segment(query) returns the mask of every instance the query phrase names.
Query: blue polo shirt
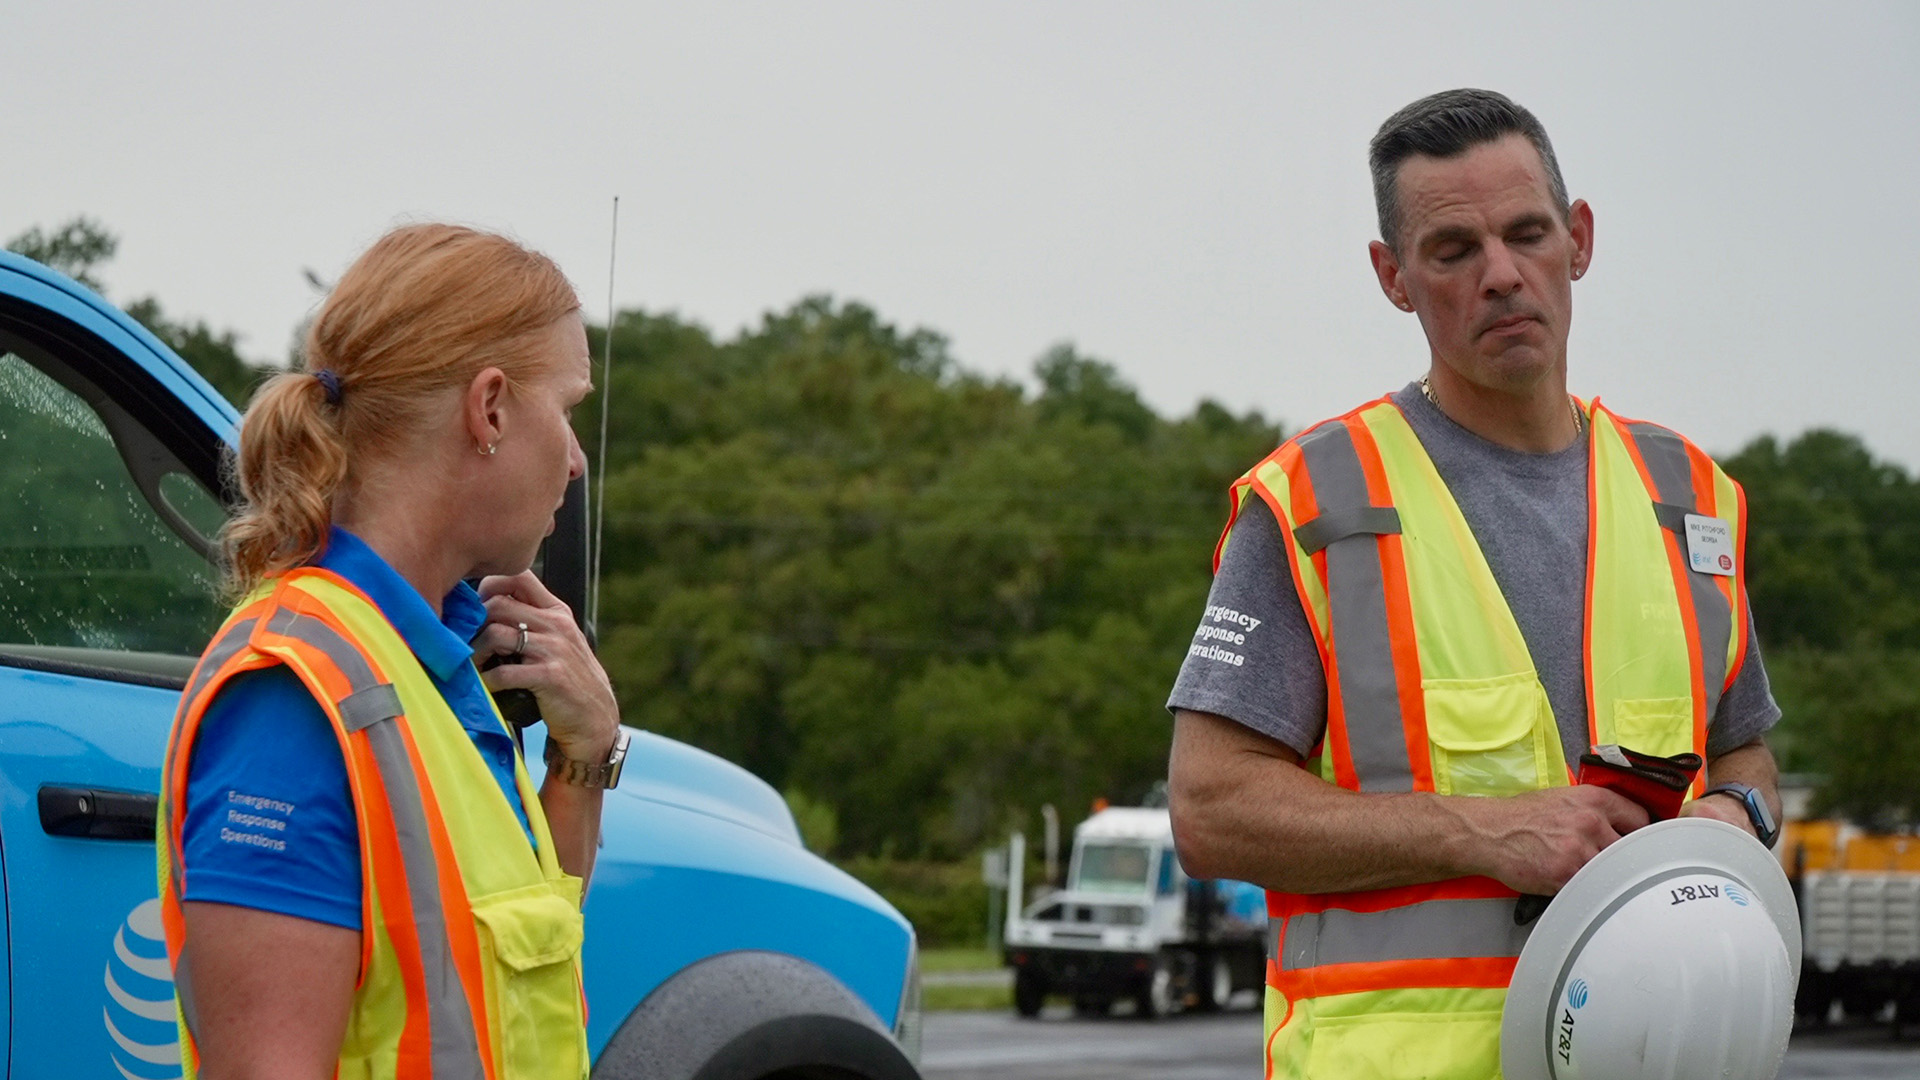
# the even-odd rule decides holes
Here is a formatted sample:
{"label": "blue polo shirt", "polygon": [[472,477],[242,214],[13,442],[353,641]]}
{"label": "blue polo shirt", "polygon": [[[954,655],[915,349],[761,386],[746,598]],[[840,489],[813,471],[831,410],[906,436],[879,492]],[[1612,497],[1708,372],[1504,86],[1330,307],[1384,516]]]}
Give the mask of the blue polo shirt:
{"label": "blue polo shirt", "polygon": [[[185,900],[218,902],[275,912],[357,930],[361,925],[361,876],[359,838],[343,757],[329,720],[299,678],[283,665],[237,675],[219,691],[203,717],[190,762],[182,852]],[[477,593],[463,582],[445,596],[438,618],[423,597],[371,548],[348,531],[335,527],[316,565],[336,573],[365,593],[393,625],[452,709],[512,805],[531,845],[532,833],[514,779],[515,744],[496,714],[473,663],[469,641],[486,622],[486,608]]]}

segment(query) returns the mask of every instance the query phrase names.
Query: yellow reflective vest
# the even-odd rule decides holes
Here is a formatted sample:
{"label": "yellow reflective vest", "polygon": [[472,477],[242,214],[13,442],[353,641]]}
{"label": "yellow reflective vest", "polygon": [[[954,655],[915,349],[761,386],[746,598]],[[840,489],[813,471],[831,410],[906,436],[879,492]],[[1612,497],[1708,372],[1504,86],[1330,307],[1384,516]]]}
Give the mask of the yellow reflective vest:
{"label": "yellow reflective vest", "polygon": [[[1351,791],[1504,796],[1570,782],[1555,718],[1517,624],[1460,509],[1397,405],[1384,398],[1303,432],[1251,469],[1232,486],[1234,516],[1250,497],[1265,500],[1280,524],[1289,568],[1327,675],[1327,721],[1324,739],[1306,768]],[[1707,724],[1745,656],[1744,503],[1740,488],[1701,451],[1664,427],[1620,418],[1594,402],[1580,404],[1589,434],[1589,514],[1584,663],[1590,740],[1663,756],[1705,750]],[[1513,924],[1515,893],[1495,880],[1474,877],[1401,888],[1308,896],[1270,892],[1265,1052],[1268,1078],[1482,1080],[1499,1074],[1499,1028],[1505,990],[1528,929]],[[1690,545],[1689,529],[1712,534]],[[1230,520],[1215,558],[1231,539]]]}
{"label": "yellow reflective vest", "polygon": [[331,720],[344,755],[360,836],[363,888],[361,965],[336,1075],[345,1079],[580,1080],[589,1070],[579,958],[582,937],[581,880],[561,870],[536,788],[518,760],[514,775],[536,842],[530,849],[512,808],[461,725],[405,642],[366,596],[336,573],[304,567],[264,583],[230,615],[190,678],[169,742],[160,810],[159,874],[164,927],[178,994],[184,1075],[194,1077],[199,1065],[189,971],[194,951],[185,937],[180,901],[190,869],[179,862],[189,761],[198,725],[217,690],[235,674],[283,663],[302,680]]}

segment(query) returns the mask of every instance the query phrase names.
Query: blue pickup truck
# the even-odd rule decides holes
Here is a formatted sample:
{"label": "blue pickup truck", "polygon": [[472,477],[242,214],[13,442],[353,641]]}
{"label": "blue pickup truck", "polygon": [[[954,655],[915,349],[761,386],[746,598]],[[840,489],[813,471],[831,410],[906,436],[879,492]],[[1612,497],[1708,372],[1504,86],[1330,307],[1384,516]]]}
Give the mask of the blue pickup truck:
{"label": "blue pickup truck", "polygon": [[[0,251],[0,866],[6,897],[0,909],[0,1012],[7,1020],[0,1055],[7,1077],[180,1077],[173,998],[155,898],[154,811],[165,737],[192,663],[221,618],[210,557],[227,498],[221,455],[237,436],[235,410],[160,341],[89,290],[37,263]],[[684,1080],[916,1080],[920,1013],[917,948],[912,925],[873,891],[804,849],[789,809],[774,789],[739,767],[680,742],[636,732],[623,783],[605,802],[604,845],[586,904],[585,978],[595,1078]],[[549,549],[550,584],[581,611],[578,512]]]}

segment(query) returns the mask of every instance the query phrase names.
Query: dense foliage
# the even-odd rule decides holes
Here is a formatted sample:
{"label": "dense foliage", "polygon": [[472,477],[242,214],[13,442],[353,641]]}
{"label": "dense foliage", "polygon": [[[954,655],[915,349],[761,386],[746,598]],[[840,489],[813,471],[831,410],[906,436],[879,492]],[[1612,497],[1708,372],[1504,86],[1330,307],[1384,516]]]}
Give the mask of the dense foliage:
{"label": "dense foliage", "polygon": [[1787,716],[1772,741],[1784,767],[1813,774],[1820,780],[1816,808],[1885,827],[1920,820],[1920,484],[1897,466],[1877,460],[1856,437],[1829,430],[1813,430],[1783,446],[1770,435],[1756,440],[1722,464],[1746,489],[1751,519],[1747,551],[1750,595],[1775,692]]}
{"label": "dense foliage", "polygon": [[[810,297],[727,340],[677,316],[624,311],[615,322],[600,645],[629,721],[736,759],[786,791],[813,846],[843,855],[954,858],[1022,825],[1047,801],[1071,812],[1098,796],[1129,802],[1164,774],[1169,725],[1161,707],[1201,610],[1228,482],[1281,440],[1276,423],[1207,403],[1174,420],[1150,410],[1111,366],[1059,345],[1036,363],[1034,389],[961,371],[938,333],[893,327],[866,306]],[[1747,556],[1755,617],[1786,718],[1773,740],[1786,767],[1823,776],[1822,806],[1881,824],[1913,819],[1920,799],[1920,484],[1846,434],[1813,430],[1786,444],[1765,436],[1724,461],[1747,490],[1752,522]],[[131,309],[236,401],[264,369],[238,356],[233,335],[169,321],[151,299]],[[110,236],[71,225],[10,243],[79,275],[113,252]],[[599,438],[597,396],[576,413],[590,454]]]}
{"label": "dense foliage", "polygon": [[[1077,808],[1096,796],[1135,799],[1164,771],[1168,726],[1162,706],[1207,590],[1210,547],[1222,521],[1227,482],[1280,440],[1273,424],[1206,404],[1180,421],[1162,420],[1105,364],[1058,346],[1037,364],[1040,393],[958,371],[937,334],[899,331],[865,307],[812,297],[726,343],[679,319],[624,313],[615,329],[601,648],[631,722],[706,746],[748,766],[811,807],[828,806],[842,851],[946,856],[969,850],[1046,802]],[[592,401],[578,413],[592,447],[598,408]]]}

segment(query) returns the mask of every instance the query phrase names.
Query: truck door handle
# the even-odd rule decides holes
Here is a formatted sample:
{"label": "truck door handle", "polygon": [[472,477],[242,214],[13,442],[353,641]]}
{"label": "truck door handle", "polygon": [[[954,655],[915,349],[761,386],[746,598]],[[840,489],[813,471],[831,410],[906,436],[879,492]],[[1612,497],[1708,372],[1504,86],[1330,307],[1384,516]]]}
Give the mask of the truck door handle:
{"label": "truck door handle", "polygon": [[129,840],[152,842],[155,838],[158,800],[155,794],[52,785],[38,788],[38,810],[43,829],[48,835],[96,839]]}

